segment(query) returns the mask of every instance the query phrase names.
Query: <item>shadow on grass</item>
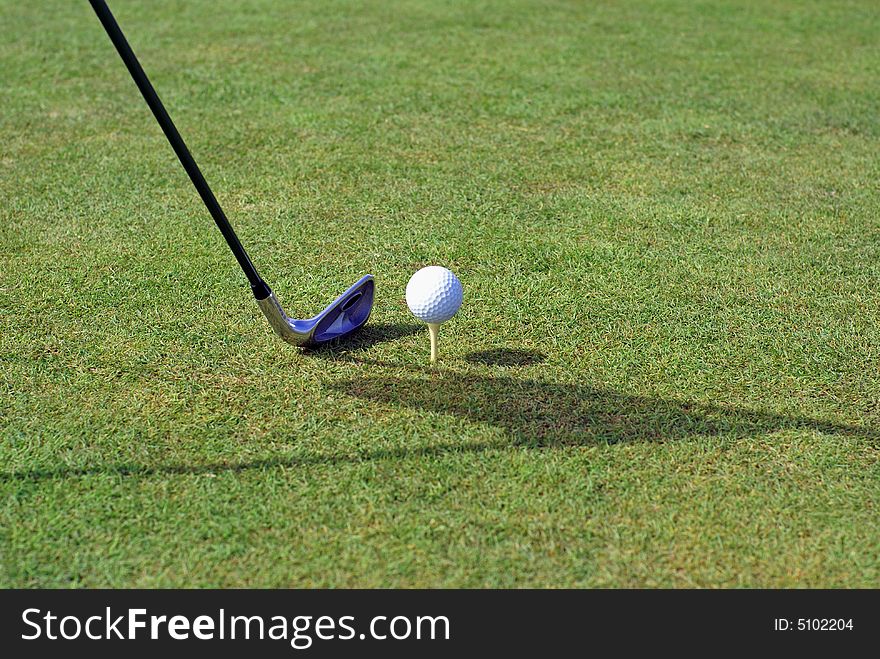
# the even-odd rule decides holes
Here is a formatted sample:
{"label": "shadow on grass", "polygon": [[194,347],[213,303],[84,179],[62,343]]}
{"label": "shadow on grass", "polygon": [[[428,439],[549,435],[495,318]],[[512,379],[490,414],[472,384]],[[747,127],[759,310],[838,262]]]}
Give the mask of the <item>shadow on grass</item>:
{"label": "shadow on grass", "polygon": [[874,429],[822,421],[806,417],[782,415],[726,406],[633,395],[590,387],[504,377],[488,377],[439,372],[419,378],[374,377],[337,382],[330,387],[348,395],[384,405],[398,406],[455,416],[505,429],[512,443],[531,446],[578,445],[632,441],[674,441],[696,436],[719,436],[742,437],[788,429],[807,429],[828,434],[854,436],[875,440],[880,436]]}
{"label": "shadow on grass", "polygon": [[504,436],[488,442],[447,441],[414,448],[380,449],[353,454],[331,455],[317,453],[275,457],[237,463],[146,465],[117,464],[80,468],[39,469],[0,474],[0,482],[106,475],[146,477],[164,474],[192,475],[335,464],[354,464],[371,460],[425,458],[457,453],[476,453],[519,446],[535,448],[643,441],[671,441],[710,436],[746,437],[788,429],[810,430],[831,435],[856,437],[876,442],[880,434],[872,428],[822,421],[807,417],[781,415],[728,406],[631,395],[603,389],[505,377],[494,378],[428,370],[419,377],[371,377],[341,381],[331,385],[331,389],[373,403],[449,415],[504,429]]}
{"label": "shadow on grass", "polygon": [[459,452],[476,453],[504,448],[510,445],[506,442],[491,442],[472,443],[463,442],[457,443],[449,442],[401,450],[383,449],[356,454],[339,455],[307,454],[234,462],[222,462],[202,464],[166,464],[148,465],[126,464],[107,464],[81,468],[71,467],[26,470],[9,473],[0,473],[0,483],[47,480],[94,476],[149,477],[160,475],[212,475],[225,472],[236,473],[271,470],[281,468],[296,468],[314,465],[342,465],[386,459],[396,459],[440,456]]}
{"label": "shadow on grass", "polygon": [[391,341],[423,331],[425,325],[414,323],[368,323],[357,331],[347,336],[342,340],[333,340],[315,347],[306,347],[302,349],[305,354],[321,357],[334,358],[347,354],[366,350],[377,344]]}

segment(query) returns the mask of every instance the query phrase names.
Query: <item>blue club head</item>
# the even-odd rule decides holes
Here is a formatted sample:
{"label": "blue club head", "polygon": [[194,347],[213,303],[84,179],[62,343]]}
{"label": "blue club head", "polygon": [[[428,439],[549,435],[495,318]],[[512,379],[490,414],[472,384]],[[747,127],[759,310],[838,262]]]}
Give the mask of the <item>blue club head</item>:
{"label": "blue club head", "polygon": [[358,329],[366,323],[373,305],[375,288],[374,277],[370,275],[365,275],[316,316],[305,320],[288,318],[273,292],[263,299],[258,300],[258,304],[276,333],[283,339],[291,344],[303,346],[319,344],[342,337]]}

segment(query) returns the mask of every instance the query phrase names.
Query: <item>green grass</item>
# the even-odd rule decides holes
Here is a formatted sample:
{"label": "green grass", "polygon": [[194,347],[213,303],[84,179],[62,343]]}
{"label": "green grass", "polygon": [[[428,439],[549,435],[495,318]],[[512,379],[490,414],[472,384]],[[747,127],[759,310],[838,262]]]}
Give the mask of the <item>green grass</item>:
{"label": "green grass", "polygon": [[[376,274],[379,295],[369,327],[352,343],[306,354],[275,339],[252,300],[248,287],[86,2],[1,3],[2,112],[0,118],[0,586],[581,586],[880,586],[880,49],[880,19],[871,1],[533,2],[110,2],[131,42],[262,273],[293,314],[313,313],[364,272]],[[409,315],[402,292],[412,271],[432,262],[453,268],[465,286],[465,306],[441,332],[442,364],[427,367],[428,335]]]}

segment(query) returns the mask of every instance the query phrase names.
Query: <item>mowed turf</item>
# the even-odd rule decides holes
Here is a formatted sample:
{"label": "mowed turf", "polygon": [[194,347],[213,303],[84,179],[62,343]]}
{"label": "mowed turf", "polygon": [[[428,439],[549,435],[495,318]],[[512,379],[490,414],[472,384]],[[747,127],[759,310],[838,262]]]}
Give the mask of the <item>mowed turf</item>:
{"label": "mowed turf", "polygon": [[[310,316],[367,271],[376,275],[378,297],[369,325],[353,342],[305,353],[272,336],[244,279],[86,2],[0,3],[0,250],[0,586],[530,586],[877,587],[880,583],[880,185],[880,19],[871,1],[483,2],[109,2],[260,271],[292,314]],[[428,367],[428,333],[405,308],[408,276],[427,263],[447,265],[465,284],[465,305],[441,331],[441,364]]]}

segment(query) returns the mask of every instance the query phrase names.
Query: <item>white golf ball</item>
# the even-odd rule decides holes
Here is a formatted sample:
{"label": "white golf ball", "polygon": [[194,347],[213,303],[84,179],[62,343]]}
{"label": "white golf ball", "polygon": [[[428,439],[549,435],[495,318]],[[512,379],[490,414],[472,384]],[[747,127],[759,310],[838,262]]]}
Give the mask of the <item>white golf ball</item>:
{"label": "white golf ball", "polygon": [[453,317],[460,307],[463,301],[463,290],[460,280],[449,270],[440,266],[428,266],[417,271],[408,282],[406,289],[406,299],[408,307],[415,316],[426,323],[442,323]]}

